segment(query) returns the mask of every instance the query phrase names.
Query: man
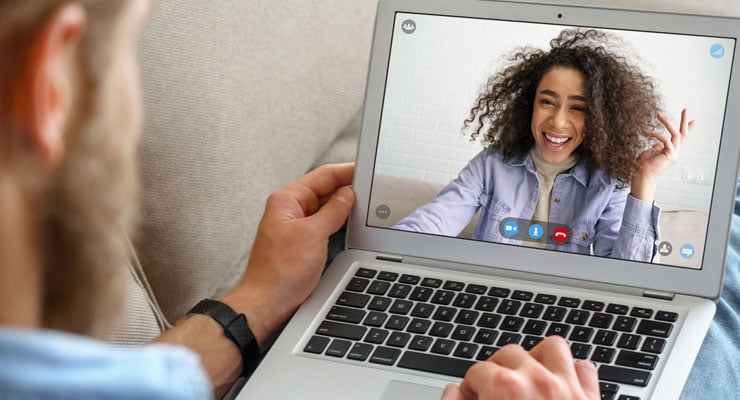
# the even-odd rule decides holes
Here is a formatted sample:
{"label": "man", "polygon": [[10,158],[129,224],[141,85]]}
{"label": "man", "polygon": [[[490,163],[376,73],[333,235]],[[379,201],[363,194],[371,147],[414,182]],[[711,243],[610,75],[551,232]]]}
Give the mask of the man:
{"label": "man", "polygon": [[[137,213],[135,151],[140,129],[141,111],[136,70],[136,35],[151,9],[148,0],[36,0],[32,1],[0,0],[0,275],[0,396],[4,398],[194,398],[220,397],[241,374],[242,370],[256,361],[215,317],[197,312],[157,339],[158,344],[125,350],[108,347],[84,336],[100,336],[115,318],[121,296],[119,280],[129,253],[127,237],[135,232]],[[219,300],[235,315],[243,314],[256,342],[264,350],[317,283],[325,263],[327,238],[342,226],[354,201],[351,184],[352,164],[324,166],[269,196],[245,275],[238,286]],[[461,386],[450,385],[445,392],[444,399],[503,398],[599,398],[595,367],[587,362],[573,363],[567,344],[560,338],[549,338],[528,353],[518,346],[506,346],[489,361],[472,367]]]}

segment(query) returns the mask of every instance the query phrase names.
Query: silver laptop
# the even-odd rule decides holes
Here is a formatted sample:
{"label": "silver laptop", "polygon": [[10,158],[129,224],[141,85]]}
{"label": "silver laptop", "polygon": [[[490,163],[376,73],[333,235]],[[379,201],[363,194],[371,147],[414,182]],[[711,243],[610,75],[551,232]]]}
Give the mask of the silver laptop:
{"label": "silver laptop", "polygon": [[[448,382],[459,382],[468,368],[510,342],[530,348],[545,336],[558,334],[569,340],[574,357],[597,363],[603,399],[678,399],[711,321],[720,292],[737,174],[740,143],[740,102],[740,84],[731,73],[740,70],[735,56],[740,23],[732,19],[584,7],[467,0],[381,0],[378,8],[354,185],[358,200],[350,218],[345,251],[335,258],[316,290],[296,314],[237,398],[249,399],[437,399]],[[482,223],[472,218],[467,227],[448,235],[399,229],[398,222],[434,199],[483,148],[480,142],[473,142],[460,130],[488,77],[505,67],[518,47],[547,49],[551,39],[572,28],[590,28],[606,31],[621,39],[630,61],[655,82],[668,118],[678,126],[682,107],[697,121],[675,165],[658,178],[654,204],[661,210],[652,258],[639,261],[605,256],[589,239],[594,233],[572,221],[533,221],[528,215],[511,215],[485,222],[501,240],[477,240]]]}

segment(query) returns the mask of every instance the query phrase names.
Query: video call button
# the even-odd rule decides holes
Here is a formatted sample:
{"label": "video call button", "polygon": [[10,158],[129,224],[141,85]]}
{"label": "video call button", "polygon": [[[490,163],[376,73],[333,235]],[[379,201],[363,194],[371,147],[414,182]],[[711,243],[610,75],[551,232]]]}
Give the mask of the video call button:
{"label": "video call button", "polygon": [[503,234],[509,237],[513,237],[517,235],[519,231],[519,225],[516,221],[512,220],[508,220],[504,222],[503,227]]}

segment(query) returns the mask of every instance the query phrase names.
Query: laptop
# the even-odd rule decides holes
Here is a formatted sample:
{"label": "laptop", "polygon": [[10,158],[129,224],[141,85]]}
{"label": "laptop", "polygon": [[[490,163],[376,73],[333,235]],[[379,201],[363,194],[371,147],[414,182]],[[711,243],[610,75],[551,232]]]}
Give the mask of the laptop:
{"label": "laptop", "polygon": [[[678,399],[711,321],[720,293],[738,168],[740,113],[740,84],[732,73],[740,70],[736,55],[740,21],[725,18],[574,6],[467,0],[380,0],[378,7],[354,182],[357,199],[347,230],[346,247],[327,269],[316,290],[293,317],[240,394],[238,399],[438,399],[446,383],[460,382],[467,369],[510,342],[530,348],[549,335],[561,335],[569,341],[574,357],[593,361],[598,367],[602,399]],[[501,214],[471,217],[468,226],[448,234],[402,228],[403,220],[434,200],[484,150],[480,140],[472,143],[462,128],[488,78],[511,63],[511,54],[524,49],[548,49],[550,41],[568,29],[604,31],[621,40],[620,53],[655,83],[667,118],[678,127],[683,107],[697,121],[680,153],[678,161],[657,179],[654,205],[659,208],[657,240],[651,241],[649,259],[605,253],[590,231],[576,221],[556,220],[536,221],[531,216],[507,214],[516,207],[503,205]],[[482,225],[489,226],[497,240],[480,240]],[[520,182],[503,182],[515,188]]]}

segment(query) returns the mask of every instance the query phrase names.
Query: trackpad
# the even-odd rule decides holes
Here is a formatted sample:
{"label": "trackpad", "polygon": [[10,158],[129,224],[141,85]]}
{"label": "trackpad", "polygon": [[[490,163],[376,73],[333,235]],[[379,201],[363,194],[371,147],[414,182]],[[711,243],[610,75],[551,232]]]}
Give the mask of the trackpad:
{"label": "trackpad", "polygon": [[386,388],[379,400],[439,400],[443,392],[443,388],[417,384],[400,381],[391,381]]}

